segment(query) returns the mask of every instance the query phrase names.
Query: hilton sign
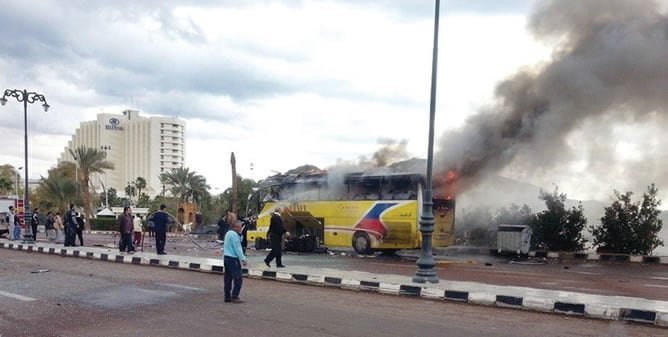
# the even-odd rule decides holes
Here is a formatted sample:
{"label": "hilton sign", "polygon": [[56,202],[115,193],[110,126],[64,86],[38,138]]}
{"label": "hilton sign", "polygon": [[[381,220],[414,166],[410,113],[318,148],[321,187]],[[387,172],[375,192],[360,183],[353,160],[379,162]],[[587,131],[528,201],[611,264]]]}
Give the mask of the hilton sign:
{"label": "hilton sign", "polygon": [[118,125],[120,125],[120,120],[116,118],[110,118],[109,120],[109,124],[105,124],[105,130],[112,130],[123,131],[123,127]]}

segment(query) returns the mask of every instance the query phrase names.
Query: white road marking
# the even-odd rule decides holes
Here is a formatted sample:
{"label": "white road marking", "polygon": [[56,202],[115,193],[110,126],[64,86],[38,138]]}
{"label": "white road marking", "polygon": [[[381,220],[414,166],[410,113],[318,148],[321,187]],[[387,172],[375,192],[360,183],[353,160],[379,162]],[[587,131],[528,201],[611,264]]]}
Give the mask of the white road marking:
{"label": "white road marking", "polygon": [[0,291],[0,295],[3,296],[12,298],[24,301],[34,301],[37,300],[33,298],[20,295],[2,291]]}
{"label": "white road marking", "polygon": [[157,283],[158,285],[162,285],[164,286],[178,288],[190,290],[200,291],[204,291],[204,289],[200,288],[193,287],[182,285],[177,284],[161,283]]}
{"label": "white road marking", "polygon": [[601,275],[601,273],[592,272],[576,271],[572,271],[572,273],[580,274],[591,275]]}
{"label": "white road marking", "polygon": [[650,279],[659,280],[663,280],[668,281],[668,277],[650,277]]}
{"label": "white road marking", "polygon": [[666,285],[659,285],[649,284],[645,284],[646,287],[664,288],[668,288],[668,286]]}

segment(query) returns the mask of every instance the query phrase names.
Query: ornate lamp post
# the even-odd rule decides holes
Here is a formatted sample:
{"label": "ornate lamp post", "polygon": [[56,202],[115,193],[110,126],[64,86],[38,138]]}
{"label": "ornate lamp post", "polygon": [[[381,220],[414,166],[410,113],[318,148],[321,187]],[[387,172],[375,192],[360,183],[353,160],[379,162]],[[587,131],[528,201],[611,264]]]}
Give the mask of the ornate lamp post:
{"label": "ornate lamp post", "polygon": [[[105,184],[104,182],[105,188],[104,186],[105,194],[105,208],[109,208],[108,197],[108,188],[109,188],[107,184],[107,174],[105,170],[104,174],[105,178]],[[107,152],[109,149],[110,151],[112,147],[109,145],[99,147],[105,152],[105,158],[106,160]]]}
{"label": "ornate lamp post", "polygon": [[24,160],[25,160],[24,167],[25,184],[24,197],[24,222],[25,226],[24,239],[26,243],[30,243],[34,242],[34,238],[31,227],[28,222],[31,217],[29,200],[28,177],[28,132],[27,109],[27,105],[38,101],[43,102],[42,106],[45,112],[47,112],[50,106],[48,104],[45,97],[43,95],[33,92],[29,92],[25,89],[23,90],[13,89],[15,90],[6,89],[3,95],[0,99],[0,104],[4,106],[8,102],[7,97],[14,97],[19,102],[23,102],[24,108],[24,142],[25,147]]}
{"label": "ornate lamp post", "polygon": [[423,204],[422,215],[420,221],[420,230],[422,234],[422,240],[421,255],[417,262],[417,269],[416,274],[412,280],[417,283],[439,283],[434,266],[435,268],[435,262],[432,252],[432,237],[434,229],[433,204],[432,179],[434,128],[436,91],[437,69],[438,43],[439,14],[440,10],[440,0],[435,0],[435,17],[432,68],[431,81],[430,116],[428,147],[428,153],[426,183],[425,189],[423,195]]}

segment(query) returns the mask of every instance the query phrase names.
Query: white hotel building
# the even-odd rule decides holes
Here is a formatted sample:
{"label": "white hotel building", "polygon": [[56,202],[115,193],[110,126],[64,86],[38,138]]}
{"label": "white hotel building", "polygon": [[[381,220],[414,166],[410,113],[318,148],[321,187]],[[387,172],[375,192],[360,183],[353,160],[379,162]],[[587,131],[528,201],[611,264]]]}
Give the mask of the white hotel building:
{"label": "white hotel building", "polygon": [[102,184],[117,190],[118,195],[125,195],[125,188],[138,177],[143,177],[147,182],[147,188],[141,191],[152,197],[162,193],[162,186],[159,179],[159,174],[184,165],[185,157],[185,121],[174,118],[156,117],[139,117],[139,111],[133,110],[124,110],[121,115],[104,113],[98,114],[96,120],[83,122],[79,126],[61,155],[58,161],[74,161],[69,151],[83,146],[100,149],[107,146],[107,160],[114,164],[114,170],[108,170],[106,174],[91,176],[91,182],[98,193],[103,191]]}

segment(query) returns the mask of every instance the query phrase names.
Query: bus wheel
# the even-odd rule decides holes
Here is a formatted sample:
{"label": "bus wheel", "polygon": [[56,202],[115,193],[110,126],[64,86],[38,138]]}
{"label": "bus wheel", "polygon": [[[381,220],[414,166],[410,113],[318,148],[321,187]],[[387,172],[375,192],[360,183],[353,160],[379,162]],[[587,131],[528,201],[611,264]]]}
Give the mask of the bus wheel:
{"label": "bus wheel", "polygon": [[361,255],[367,255],[371,253],[371,242],[367,233],[363,232],[356,232],[353,237],[352,244],[355,252]]}

